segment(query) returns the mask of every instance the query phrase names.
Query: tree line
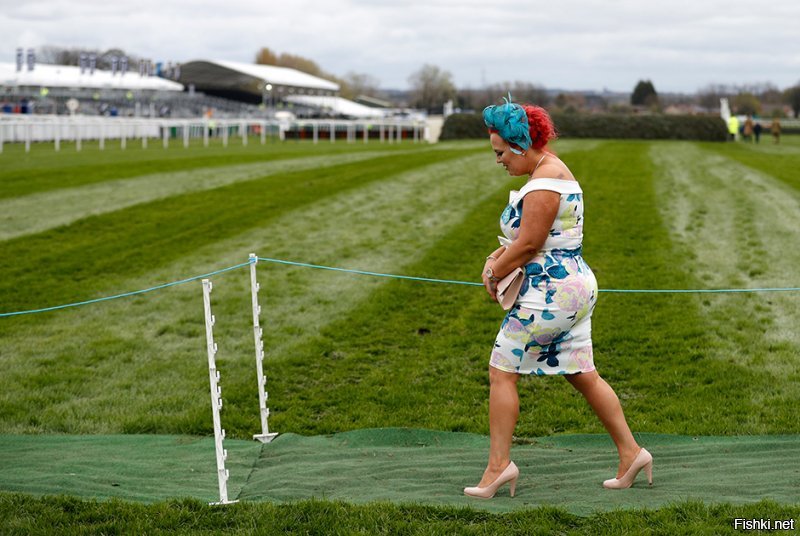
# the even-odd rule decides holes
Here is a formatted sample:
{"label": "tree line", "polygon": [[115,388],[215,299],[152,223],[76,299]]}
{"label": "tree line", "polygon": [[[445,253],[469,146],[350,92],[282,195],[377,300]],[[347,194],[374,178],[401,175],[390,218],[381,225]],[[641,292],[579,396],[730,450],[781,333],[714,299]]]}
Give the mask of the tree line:
{"label": "tree line", "polygon": [[[694,94],[664,95],[660,96],[651,80],[640,80],[632,90],[629,103],[608,100],[601,96],[589,96],[576,92],[561,92],[554,95],[541,84],[522,81],[508,81],[486,85],[480,88],[457,88],[450,72],[435,65],[425,64],[408,77],[409,89],[406,105],[432,112],[441,112],[445,103],[451,100],[455,109],[480,110],[488,105],[497,103],[499,97],[510,92],[516,101],[534,103],[561,112],[572,113],[588,109],[614,113],[627,113],[645,110],[652,113],[662,112],[667,106],[695,105],[703,111],[712,112],[720,107],[720,98],[728,98],[734,113],[748,115],[761,115],[764,111],[781,112],[783,105],[789,105],[795,117],[800,116],[800,83],[782,91],[770,83],[733,86],[713,83]],[[340,96],[351,99],[361,96],[388,98],[379,88],[379,81],[370,75],[351,72],[342,77],[326,73],[314,60],[286,53],[278,54],[267,48],[262,48],[256,55],[256,63],[289,67],[337,82],[341,87]]]}
{"label": "tree line", "polygon": [[[705,111],[711,112],[719,108],[720,98],[727,98],[734,113],[748,115],[781,114],[784,105],[789,106],[794,117],[800,117],[800,82],[783,90],[770,83],[736,85],[710,84],[693,94],[659,95],[651,80],[639,80],[632,90],[629,102],[608,99],[600,95],[589,95],[578,92],[562,92],[554,94],[538,83],[522,81],[506,81],[477,88],[464,87],[457,88],[450,72],[435,65],[425,64],[408,77],[409,91],[402,94],[404,100],[401,104],[435,113],[441,111],[446,102],[451,101],[455,109],[468,110],[479,110],[488,105],[497,103],[499,97],[510,92],[516,101],[534,103],[560,112],[571,113],[586,110],[621,113],[645,110],[652,113],[659,113],[669,106],[696,106]],[[312,59],[285,52],[279,53],[263,46],[255,55],[255,63],[287,67],[336,82],[340,87],[339,95],[350,100],[363,96],[392,100],[380,87],[380,81],[372,75],[351,71],[342,76],[326,72]],[[52,46],[42,46],[37,51],[38,62],[65,65],[78,65],[81,53],[94,53],[97,59],[97,68],[109,69],[113,57],[129,57],[129,69],[133,69],[140,57],[118,48],[112,48],[104,51]]]}

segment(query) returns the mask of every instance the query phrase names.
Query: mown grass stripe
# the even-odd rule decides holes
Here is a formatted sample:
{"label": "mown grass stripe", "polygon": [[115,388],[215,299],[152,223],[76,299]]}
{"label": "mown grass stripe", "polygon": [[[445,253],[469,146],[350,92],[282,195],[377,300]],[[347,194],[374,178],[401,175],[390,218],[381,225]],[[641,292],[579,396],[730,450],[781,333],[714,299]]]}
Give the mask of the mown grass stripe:
{"label": "mown grass stripe", "polygon": [[208,190],[235,183],[258,179],[277,173],[315,169],[320,171],[331,166],[346,163],[352,163],[397,153],[372,151],[340,154],[286,158],[273,161],[212,167],[146,175],[140,175],[125,179],[95,182],[89,184],[0,200],[0,241],[25,235],[39,233],[58,226],[66,225],[87,217],[111,212],[135,205],[187,193]]}
{"label": "mown grass stripe", "polygon": [[332,166],[320,172],[314,170],[280,174],[206,191],[186,194],[84,219],[65,227],[8,241],[3,244],[4,254],[0,260],[0,298],[6,310],[18,310],[88,299],[87,290],[103,295],[110,289],[119,289],[122,279],[147,272],[192,251],[203,244],[217,241],[271,221],[279,215],[334,193],[353,189],[397,173],[469,155],[470,151],[454,150],[448,151],[423,151],[411,157],[404,155],[376,158],[369,161]]}
{"label": "mown grass stripe", "polygon": [[724,144],[714,143],[699,144],[704,150],[712,152],[729,159],[736,161],[749,168],[769,175],[796,190],[800,190],[800,175],[798,171],[800,167],[800,136],[784,138],[784,143],[778,145],[767,143],[754,144],[746,143],[728,143]]}
{"label": "mown grass stripe", "polygon": [[84,150],[79,153],[66,147],[56,154],[49,144],[35,145],[31,153],[24,153],[19,146],[6,146],[7,151],[1,156],[0,177],[0,199],[125,178],[146,174],[166,173],[280,160],[290,158],[300,158],[320,153],[331,154],[362,152],[403,151],[413,147],[409,144],[330,144],[321,149],[309,143],[269,143],[264,146],[251,143],[247,148],[235,143],[226,148],[217,141],[213,141],[208,149],[195,145],[187,149],[180,147],[163,148],[157,144],[151,144],[146,150],[135,146],[124,150],[110,144],[104,151],[97,150],[97,143],[84,143]]}
{"label": "mown grass stripe", "polygon": [[194,499],[177,498],[152,504],[142,504],[118,500],[102,501],[62,496],[40,497],[18,493],[0,493],[0,527],[14,533],[55,535],[80,533],[195,534],[201,533],[282,535],[289,534],[408,534],[523,535],[617,536],[621,534],[658,534],[681,535],[712,534],[739,534],[732,525],[734,519],[797,519],[800,515],[800,506],[779,504],[767,499],[743,505],[709,504],[694,500],[680,500],[662,508],[620,509],[609,512],[600,512],[582,517],[554,505],[544,505],[513,513],[495,514],[467,507],[408,504],[397,505],[386,502],[360,504],[314,499],[282,504],[246,501],[219,508]]}
{"label": "mown grass stripe", "polygon": [[[711,285],[779,285],[796,281],[800,252],[787,245],[800,243],[800,190],[789,186],[779,178],[742,164],[715,151],[684,145],[677,152],[665,146],[654,147],[653,154],[662,176],[661,185],[673,235],[682,242],[693,270],[701,280]],[[800,342],[794,318],[800,296],[789,294],[707,297],[701,303],[711,336],[717,343],[709,349],[709,354],[720,360],[731,361],[782,377],[798,374]],[[791,389],[780,395],[796,402],[800,397],[799,390]],[[697,181],[694,174],[700,174],[704,180]],[[746,350],[755,345],[757,351]]]}
{"label": "mown grass stripe", "polygon": [[[210,429],[203,345],[202,303],[199,288],[187,285],[144,296],[43,316],[36,322],[24,323],[11,318],[14,329],[7,328],[0,353],[13,375],[14,393],[6,393],[2,425],[18,431],[125,432],[163,432],[183,429],[183,433],[206,434]],[[471,206],[490,192],[484,185],[495,164],[484,154],[443,161],[382,178],[290,210],[259,227],[250,228],[236,236],[204,245],[187,257],[126,280],[125,286],[138,286],[179,273],[236,261],[248,252],[272,251],[282,256],[302,254],[324,262],[371,266],[389,271],[403,271],[406,264],[417,259],[468,212]],[[288,353],[297,335],[312,334],[363,303],[380,282],[333,274],[310,274],[260,263],[258,267],[268,360]],[[249,296],[249,274],[233,272],[215,280],[214,309],[218,321],[214,332],[221,349],[217,360],[222,372],[226,407],[226,429],[232,435],[258,426]],[[30,405],[45,408],[32,418],[23,409]],[[42,341],[53,341],[43,348]]]}

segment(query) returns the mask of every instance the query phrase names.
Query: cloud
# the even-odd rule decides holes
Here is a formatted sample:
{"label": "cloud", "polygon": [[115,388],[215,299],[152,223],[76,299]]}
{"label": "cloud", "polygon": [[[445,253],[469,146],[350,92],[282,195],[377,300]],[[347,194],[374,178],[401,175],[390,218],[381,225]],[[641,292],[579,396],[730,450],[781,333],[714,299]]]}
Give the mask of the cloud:
{"label": "cloud", "polygon": [[133,54],[162,61],[183,61],[206,58],[252,61],[260,47],[310,57],[327,71],[340,75],[353,71],[374,75],[384,87],[406,87],[409,75],[428,62],[451,72],[457,85],[477,87],[484,82],[527,80],[550,87],[630,90],[639,78],[652,78],[658,90],[692,91],[710,83],[742,83],[770,80],[782,87],[796,83],[798,76],[796,21],[800,19],[800,4],[789,0],[774,0],[766,10],[745,2],[713,0],[661,3],[621,0],[612,3],[589,0],[566,0],[542,5],[481,0],[433,0],[414,2],[379,0],[298,0],[283,2],[157,0],[28,0],[23,3],[0,0],[0,33],[3,37],[0,61],[13,61],[14,48],[49,44],[100,49],[119,47]]}

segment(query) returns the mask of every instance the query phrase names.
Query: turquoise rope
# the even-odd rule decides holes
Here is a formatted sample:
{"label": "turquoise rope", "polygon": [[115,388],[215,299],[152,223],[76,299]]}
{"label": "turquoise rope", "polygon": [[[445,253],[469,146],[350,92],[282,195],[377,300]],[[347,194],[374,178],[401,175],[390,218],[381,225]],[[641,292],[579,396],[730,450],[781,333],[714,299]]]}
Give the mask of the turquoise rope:
{"label": "turquoise rope", "polygon": [[[451,280],[434,279],[418,277],[393,275],[389,274],[339,268],[267,258],[258,257],[259,261],[271,262],[275,263],[320,269],[339,271],[364,275],[368,275],[429,282],[478,286],[483,286],[482,283]],[[726,293],[759,292],[800,291],[800,287],[793,287],[791,288],[767,288],[745,289],[630,289],[599,289],[599,292],[618,293]]]}
{"label": "turquoise rope", "polygon": [[434,279],[418,277],[397,275],[348,269],[339,268],[303,263],[282,260],[278,259],[264,258],[259,257],[258,260],[263,261],[290,265],[306,267],[336,271],[383,277],[429,282],[467,285],[476,286],[483,286],[483,283],[470,282],[451,280]]}
{"label": "turquoise rope", "polygon": [[240,268],[253,264],[253,260],[250,261],[208,273],[173,282],[160,285],[141,290],[79,302],[55,306],[46,308],[6,313],[0,313],[0,318],[14,316],[39,313],[74,307],[132,296],[146,293],[161,289],[194,281]]}
{"label": "turquoise rope", "polygon": [[[247,262],[239,264],[208,273],[173,282],[135,291],[79,302],[38,309],[4,313],[0,313],[0,318],[46,312],[107,301],[142,294],[169,287],[183,284],[241,268],[253,264],[256,260],[252,259]],[[257,260],[267,262],[365,275],[426,282],[475,286],[483,286],[482,283],[453,280],[436,279],[374,272],[340,268],[268,258],[257,257]],[[785,292],[800,291],[800,287],[784,287],[781,288],[725,289],[599,289],[599,292],[614,293],[646,293],[653,294],[657,293],[666,294],[695,293],[741,293],[764,292]]]}
{"label": "turquoise rope", "polygon": [[781,292],[800,291],[800,287],[777,287],[775,288],[756,288],[734,289],[629,289],[599,289],[599,292],[618,293],[706,293],[741,293],[764,292]]}

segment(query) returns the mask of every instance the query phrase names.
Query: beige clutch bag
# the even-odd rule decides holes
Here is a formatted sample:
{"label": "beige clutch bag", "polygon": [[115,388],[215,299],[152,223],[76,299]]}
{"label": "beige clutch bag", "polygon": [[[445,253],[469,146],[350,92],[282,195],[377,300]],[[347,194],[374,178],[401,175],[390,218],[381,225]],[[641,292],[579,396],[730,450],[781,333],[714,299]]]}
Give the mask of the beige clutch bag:
{"label": "beige clutch bag", "polygon": [[497,299],[505,311],[512,308],[518,296],[525,277],[524,271],[520,268],[517,268],[497,282]]}

